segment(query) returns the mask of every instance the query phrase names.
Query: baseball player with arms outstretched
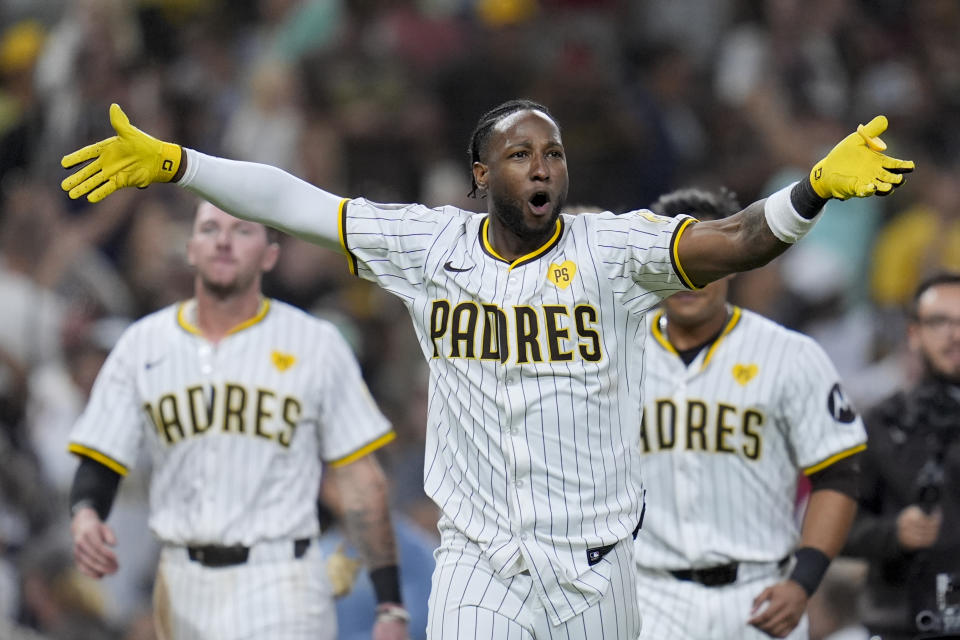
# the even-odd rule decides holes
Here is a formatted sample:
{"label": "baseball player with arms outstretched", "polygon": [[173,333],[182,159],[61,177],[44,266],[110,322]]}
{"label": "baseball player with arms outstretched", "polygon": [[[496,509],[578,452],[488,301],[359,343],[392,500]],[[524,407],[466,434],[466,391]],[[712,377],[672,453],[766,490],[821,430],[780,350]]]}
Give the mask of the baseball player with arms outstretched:
{"label": "baseball player with arms outstretched", "polygon": [[264,225],[235,218],[208,203],[199,205],[186,254],[196,271],[194,299],[158,311],[136,322],[124,333],[101,369],[88,405],[72,431],[69,449],[82,458],[70,493],[75,563],[83,573],[98,578],[116,571],[115,536],[106,521],[119,483],[145,442],[152,454],[149,526],[163,544],[154,590],[154,615],[160,639],[312,640],[337,637],[332,591],[318,543],[319,526],[316,508],[322,462],[343,496],[345,525],[369,567],[380,603],[374,637],[380,640],[407,639],[406,613],[401,604],[394,539],[388,511],[386,479],[372,452],[394,438],[393,431],[372,400],[351,350],[333,325],[261,294],[261,276],[276,263],[280,247]]}
{"label": "baseball player with arms outstretched", "polygon": [[827,200],[889,192],[914,165],[880,153],[883,117],[842,141],[807,178],[725,220],[696,223],[691,217],[669,219],[644,211],[573,216],[561,214],[568,188],[566,157],[558,124],[543,105],[514,99],[482,115],[468,145],[475,193],[486,197],[487,213],[415,204],[382,204],[330,194],[274,167],[213,157],[155,139],[131,126],[118,105],[110,108],[116,135],[63,157],[65,168],[86,163],[61,184],[71,197],[98,201],[119,188],[172,180],[242,218],[281,228],[302,238],[344,251],[351,271],[399,296],[406,303],[430,371],[424,489],[442,510],[427,633],[433,638],[636,638],[640,630],[632,539],[641,522],[642,494],[637,430],[645,312],[671,293],[699,287],[728,274],[766,263],[806,233]]}
{"label": "baseball player with arms outstretched", "polygon": [[[860,419],[843,396],[837,372],[825,353],[813,340],[727,302],[728,278],[722,278],[700,289],[671,296],[649,320],[646,333],[654,339],[647,350],[640,441],[645,476],[657,485],[649,496],[647,525],[637,538],[638,598],[646,620],[641,637],[660,640],[745,639],[772,637],[808,638],[805,607],[832,559],[842,548],[854,517],[860,453],[865,448],[866,434]],[[701,220],[721,220],[741,209],[731,193],[683,189],[661,197],[650,209],[664,216],[692,215]],[[799,472],[808,476],[812,489],[800,532],[794,515]]]}

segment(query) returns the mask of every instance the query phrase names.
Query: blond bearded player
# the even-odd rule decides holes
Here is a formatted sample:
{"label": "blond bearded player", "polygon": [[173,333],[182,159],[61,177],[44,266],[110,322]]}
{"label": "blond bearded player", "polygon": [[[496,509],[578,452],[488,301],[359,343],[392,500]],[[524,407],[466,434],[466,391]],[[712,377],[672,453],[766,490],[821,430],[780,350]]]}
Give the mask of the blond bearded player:
{"label": "blond bearded player", "polygon": [[827,198],[864,197],[893,190],[913,164],[878,152],[886,120],[880,117],[839,143],[804,180],[750,206],[729,220],[710,222],[662,218],[645,211],[573,216],[561,213],[569,183],[560,127],[542,104],[513,99],[482,115],[470,139],[469,154],[474,191],[486,197],[486,213],[414,204],[383,204],[333,195],[270,166],[213,157],[155,139],[131,126],[119,106],[111,106],[111,120],[117,135],[63,157],[64,167],[87,162],[61,184],[71,197],[99,201],[119,188],[172,180],[241,217],[281,228],[305,239],[345,251],[352,271],[400,297],[406,304],[431,372],[424,476],[426,492],[443,510],[427,623],[431,638],[636,638],[641,626],[635,591],[632,536],[640,524],[642,504],[637,428],[644,313],[666,296],[769,261],[809,230]]}
{"label": "blond bearded player", "polygon": [[400,602],[393,534],[387,509],[385,477],[371,452],[393,439],[393,431],[370,397],[351,351],[334,327],[281,302],[261,296],[261,274],[274,266],[280,249],[265,226],[233,217],[205,202],[197,210],[187,255],[196,272],[194,298],[143,317],[122,336],[98,375],[90,401],[71,434],[70,450],[82,457],[71,493],[74,554],[79,570],[96,578],[116,571],[115,536],[106,521],[118,484],[144,443],[153,456],[149,526],[163,544],[154,592],[156,628],[161,639],[229,639],[314,640],[336,636],[332,591],[319,548],[316,503],[323,461],[343,496],[345,524],[368,564],[381,603],[374,637],[382,640],[407,638],[405,614]]}
{"label": "blond bearded player", "polygon": [[[646,374],[643,384],[644,411],[640,439],[645,475],[656,488],[649,495],[647,524],[636,542],[639,602],[646,619],[641,638],[653,640],[750,639],[777,637],[806,638],[805,605],[831,560],[843,548],[855,511],[859,452],[865,448],[866,435],[860,419],[844,399],[836,370],[822,349],[810,338],[788,330],[756,314],[727,303],[728,279],[724,278],[696,292],[681,293],[664,301],[662,310],[652,314],[647,331],[654,341],[646,351]],[[662,197],[650,208],[663,215],[690,214],[702,220],[719,220],[740,210],[732,195],[685,188]],[[800,531],[794,518],[798,474],[810,477],[812,492]]]}

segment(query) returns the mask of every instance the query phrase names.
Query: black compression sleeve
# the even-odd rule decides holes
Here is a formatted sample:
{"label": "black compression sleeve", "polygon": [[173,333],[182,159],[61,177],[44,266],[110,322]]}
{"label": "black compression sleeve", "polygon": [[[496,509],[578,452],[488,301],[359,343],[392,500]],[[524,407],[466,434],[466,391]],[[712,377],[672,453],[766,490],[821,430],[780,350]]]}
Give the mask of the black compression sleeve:
{"label": "black compression sleeve", "polygon": [[82,457],[74,477],[71,488],[69,501],[72,514],[79,505],[86,504],[93,507],[103,521],[107,519],[117,492],[122,476],[106,466],[86,457]]}
{"label": "black compression sleeve", "polygon": [[855,500],[859,499],[860,469],[861,452],[842,459],[822,470],[808,476],[811,484],[811,491],[826,489],[834,490],[844,494]]}

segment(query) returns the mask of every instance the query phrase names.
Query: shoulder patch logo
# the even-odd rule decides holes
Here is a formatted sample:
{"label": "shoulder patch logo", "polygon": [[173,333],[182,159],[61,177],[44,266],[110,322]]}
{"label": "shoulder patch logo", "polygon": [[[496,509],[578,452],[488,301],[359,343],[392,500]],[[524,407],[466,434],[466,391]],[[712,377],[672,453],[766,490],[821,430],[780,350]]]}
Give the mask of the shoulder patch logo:
{"label": "shoulder patch logo", "polygon": [[827,400],[827,407],[830,414],[837,422],[849,424],[853,422],[857,415],[854,409],[843,393],[839,383],[835,383],[830,389]]}
{"label": "shoulder patch logo", "polygon": [[758,373],[758,366],[755,364],[743,365],[745,364],[735,364],[732,370],[733,376],[737,383],[744,386],[750,382]]}
{"label": "shoulder patch logo", "polygon": [[272,363],[280,372],[284,372],[295,364],[296,360],[294,355],[276,351],[272,351],[271,358]]}
{"label": "shoulder patch logo", "polygon": [[575,277],[577,270],[577,265],[572,261],[568,260],[559,265],[551,263],[548,269],[547,277],[553,284],[562,289],[566,289]]}

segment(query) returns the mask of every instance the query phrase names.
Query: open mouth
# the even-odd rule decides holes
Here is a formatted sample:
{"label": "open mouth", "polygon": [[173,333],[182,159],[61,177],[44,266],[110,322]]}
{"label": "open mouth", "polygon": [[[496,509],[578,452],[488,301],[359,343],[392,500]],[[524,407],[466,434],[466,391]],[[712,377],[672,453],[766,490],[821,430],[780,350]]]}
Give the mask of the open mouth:
{"label": "open mouth", "polygon": [[529,203],[532,210],[536,213],[541,214],[547,212],[550,204],[550,196],[545,192],[537,192],[530,198]]}

